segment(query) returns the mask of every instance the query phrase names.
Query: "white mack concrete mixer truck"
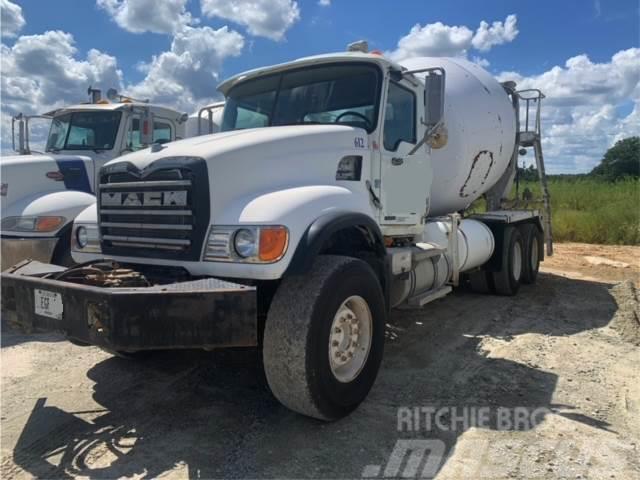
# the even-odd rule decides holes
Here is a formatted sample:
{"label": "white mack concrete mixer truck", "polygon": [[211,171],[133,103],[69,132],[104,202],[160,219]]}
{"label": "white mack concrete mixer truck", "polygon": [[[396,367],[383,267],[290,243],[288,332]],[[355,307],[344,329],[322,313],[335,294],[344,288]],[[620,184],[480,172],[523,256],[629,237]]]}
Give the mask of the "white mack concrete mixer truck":
{"label": "white mack concrete mixer truck", "polygon": [[[91,101],[85,104],[73,105],[37,116],[19,115],[13,119],[13,145],[18,155],[3,156],[0,163],[2,182],[1,263],[4,269],[26,258],[63,265],[71,265],[70,244],[72,222],[77,214],[95,202],[95,176],[106,162],[122,155],[148,147],[151,143],[164,143],[196,135],[218,131],[223,103],[217,103],[204,107],[196,114],[189,116],[176,110],[123,96],[111,88],[107,94],[110,101],[101,98],[101,91],[90,88]],[[44,153],[32,152],[29,139],[30,123],[35,118],[43,118],[51,122]]]}
{"label": "white mack concrete mixer truck", "polygon": [[[385,325],[390,308],[419,308],[446,295],[463,282],[480,291],[514,296],[521,283],[535,282],[546,236],[551,247],[548,215],[507,205],[519,150],[533,147],[542,173],[538,112],[532,112],[529,128],[529,104],[540,106],[540,92],[517,93],[513,83],[500,84],[479,66],[460,59],[418,58],[397,64],[356,44],[347,52],[312,57],[247,72],[224,81],[218,88],[226,97],[221,132],[171,143],[113,160],[100,169],[97,203],[76,218],[73,233],[75,268],[68,269],[29,261],[2,274],[2,300],[6,313],[26,328],[62,331],[71,341],[130,356],[144,350],[182,348],[261,347],[268,384],[277,399],[294,411],[324,420],[339,419],[355,409],[366,397],[375,380],[383,354]],[[469,213],[470,204],[484,195],[489,211],[475,215]],[[521,98],[527,121],[520,122]]]}

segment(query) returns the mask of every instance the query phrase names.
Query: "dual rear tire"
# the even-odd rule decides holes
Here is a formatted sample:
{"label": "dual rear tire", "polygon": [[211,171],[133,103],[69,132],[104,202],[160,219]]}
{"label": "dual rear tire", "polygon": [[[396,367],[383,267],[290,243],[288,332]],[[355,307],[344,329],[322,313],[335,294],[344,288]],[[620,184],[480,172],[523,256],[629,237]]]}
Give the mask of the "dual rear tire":
{"label": "dual rear tire", "polygon": [[500,256],[500,270],[492,271],[482,269],[469,275],[469,282],[473,291],[480,293],[494,293],[499,295],[512,296],[518,293],[521,284],[532,284],[536,282],[542,251],[542,233],[536,224],[528,223],[517,226],[509,225],[504,228],[501,251],[497,252]]}

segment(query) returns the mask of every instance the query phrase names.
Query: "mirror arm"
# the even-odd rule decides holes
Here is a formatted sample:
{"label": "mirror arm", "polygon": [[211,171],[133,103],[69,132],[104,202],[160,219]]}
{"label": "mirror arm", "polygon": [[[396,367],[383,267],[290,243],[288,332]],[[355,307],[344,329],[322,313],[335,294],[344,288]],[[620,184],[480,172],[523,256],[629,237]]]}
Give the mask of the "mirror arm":
{"label": "mirror arm", "polygon": [[431,139],[437,132],[443,124],[441,121],[434,125],[430,127],[426,124],[421,117],[420,123],[426,127],[424,136],[407,155],[410,156],[416,153],[420,147],[421,147]]}
{"label": "mirror arm", "polygon": [[402,74],[403,78],[410,83],[413,87],[418,87],[420,84],[419,80],[411,73],[407,71],[403,71]]}

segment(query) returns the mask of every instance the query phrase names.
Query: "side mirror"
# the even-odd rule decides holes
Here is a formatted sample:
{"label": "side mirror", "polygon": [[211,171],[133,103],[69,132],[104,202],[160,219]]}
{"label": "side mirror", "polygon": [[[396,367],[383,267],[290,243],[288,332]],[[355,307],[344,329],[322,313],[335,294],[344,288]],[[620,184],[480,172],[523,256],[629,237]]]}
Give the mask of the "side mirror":
{"label": "side mirror", "polygon": [[424,82],[424,90],[425,112],[422,123],[425,127],[424,138],[418,142],[408,155],[414,155],[425,143],[434,148],[442,148],[447,142],[447,137],[446,130],[442,123],[444,115],[445,89],[445,70],[439,66],[434,68],[425,68],[403,72],[404,75],[414,75],[418,73],[425,73]]}
{"label": "side mirror", "polygon": [[424,122],[428,130],[434,127],[442,121],[444,115],[445,87],[445,73],[443,69],[438,68],[428,70],[425,77],[425,115]]}
{"label": "side mirror", "polygon": [[149,145],[153,143],[153,137],[154,123],[153,114],[149,108],[145,108],[141,111],[140,124],[140,143],[143,145]]}

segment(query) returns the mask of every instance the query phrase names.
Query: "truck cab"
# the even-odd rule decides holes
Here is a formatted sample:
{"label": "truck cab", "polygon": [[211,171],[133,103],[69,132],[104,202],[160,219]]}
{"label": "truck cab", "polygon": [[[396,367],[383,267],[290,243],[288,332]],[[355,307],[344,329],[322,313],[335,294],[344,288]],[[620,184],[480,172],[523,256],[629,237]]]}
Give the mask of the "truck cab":
{"label": "truck cab", "polygon": [[21,115],[13,118],[14,148],[19,155],[2,157],[0,165],[2,172],[2,260],[2,265],[6,267],[26,258],[64,264],[70,264],[70,231],[73,220],[78,213],[95,201],[96,174],[108,160],[145,148],[152,143],[164,143],[184,138],[186,115],[173,109],[138,101],[112,93],[113,101],[101,100],[99,91],[90,89],[93,99],[90,103],[67,106],[39,116],[50,121],[49,131],[43,153],[32,151],[29,142],[29,122],[34,118]]}
{"label": "truck cab", "polygon": [[[538,109],[536,129],[524,136],[519,120],[521,95],[513,83],[501,84],[480,67],[462,59],[418,58],[398,64],[357,42],[345,52],[316,56],[246,72],[224,81],[218,88],[225,96],[220,132],[138,151],[106,163],[97,174],[97,202],[77,216],[72,232],[73,258],[81,265],[68,269],[30,262],[2,274],[3,303],[22,326],[63,331],[71,340],[127,355],[150,349],[260,347],[267,380],[273,394],[292,411],[329,421],[348,415],[367,397],[382,361],[387,316],[390,308],[421,308],[463,284],[488,294],[515,295],[522,283],[535,283],[548,219],[533,210],[507,208],[520,147],[533,147],[542,167]],[[484,196],[489,210],[476,215],[469,206]],[[543,95],[536,90],[538,108]]]}

